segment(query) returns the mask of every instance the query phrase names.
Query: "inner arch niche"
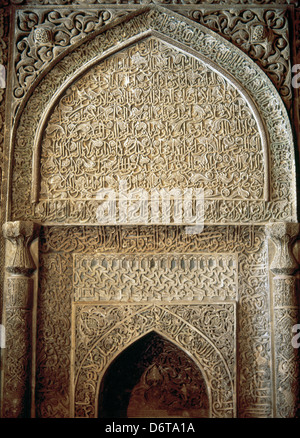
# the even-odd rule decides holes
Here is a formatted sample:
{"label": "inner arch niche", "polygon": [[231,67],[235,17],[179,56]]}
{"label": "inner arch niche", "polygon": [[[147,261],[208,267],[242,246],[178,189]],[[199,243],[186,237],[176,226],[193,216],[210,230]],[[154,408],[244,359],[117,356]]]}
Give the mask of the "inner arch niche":
{"label": "inner arch niche", "polygon": [[119,190],[119,180],[126,180],[128,189],[173,189],[202,188],[206,199],[263,200],[265,195],[266,165],[259,125],[248,103],[235,86],[203,62],[152,35],[105,59],[93,67],[64,92],[53,111],[43,137],[41,151],[41,184],[40,201],[70,199],[74,201],[95,199],[99,190],[106,188]]}
{"label": "inner arch niche", "polygon": [[197,418],[209,417],[209,400],[205,381],[200,370],[189,356],[174,344],[153,331],[138,340],[119,355],[110,366],[102,379],[99,400],[99,417],[106,418],[112,417],[125,418],[147,417],[158,418],[182,417]]}

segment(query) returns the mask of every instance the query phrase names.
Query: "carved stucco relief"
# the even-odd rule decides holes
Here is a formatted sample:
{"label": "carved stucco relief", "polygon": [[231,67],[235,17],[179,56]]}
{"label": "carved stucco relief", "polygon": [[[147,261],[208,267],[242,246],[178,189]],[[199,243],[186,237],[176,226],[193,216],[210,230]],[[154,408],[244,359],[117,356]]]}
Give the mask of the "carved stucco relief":
{"label": "carved stucco relief", "polygon": [[14,86],[15,111],[30,87],[48,65],[63,52],[89,34],[107,24],[117,16],[127,13],[125,12],[106,9],[96,9],[72,10],[68,9],[48,10],[39,10],[33,11],[24,9],[16,11],[15,24],[15,38],[16,44],[15,67],[15,80],[17,85]]}
{"label": "carved stucco relief", "polygon": [[289,109],[292,97],[291,80],[290,52],[288,14],[287,10],[265,9],[252,9],[250,10],[243,10],[207,11],[200,9],[196,9],[189,12],[190,17],[200,23],[219,33],[224,37],[228,39],[240,48],[259,64],[262,70],[266,72],[280,93],[284,101]]}
{"label": "carved stucco relief", "polygon": [[[170,4],[178,5],[183,4],[188,4],[186,5],[194,4],[189,0],[4,0],[5,4],[9,4],[9,3],[17,5],[23,4],[34,5],[68,5],[72,4],[81,5],[86,3],[89,4],[116,4],[118,5],[123,4],[127,4],[146,5],[152,3],[166,6]],[[295,0],[195,0],[194,3],[200,4],[207,3],[205,4],[231,5],[250,4],[260,5],[267,4],[265,5],[274,4],[293,4],[298,2]]]}
{"label": "carved stucco relief", "polygon": [[[101,391],[99,399],[99,412],[103,413],[102,418],[106,417],[108,412],[116,412],[113,406],[105,410],[105,406],[109,405],[111,400],[113,404],[116,397],[109,398],[113,391],[117,395],[121,382],[125,380],[125,389],[133,386],[127,410],[127,417],[131,418],[152,415],[152,417],[164,414],[168,416],[183,415],[193,417],[207,417],[209,413],[208,389],[201,372],[192,359],[181,349],[157,333],[153,332],[144,336],[121,354],[109,369],[103,380],[103,386],[107,391]],[[134,349],[134,357],[141,356],[136,367],[140,380],[135,384],[137,379],[128,371],[132,369],[131,353]],[[122,374],[117,385],[112,377],[116,375],[113,371],[118,368],[119,364],[122,364]],[[122,394],[128,393],[124,390]],[[126,380],[126,375],[130,378]]]}
{"label": "carved stucco relief", "polygon": [[[99,381],[105,368],[113,359],[116,345],[122,350],[143,333],[158,328],[184,349],[186,344],[169,326],[170,321],[174,323],[174,331],[182,323],[184,335],[194,342],[190,345],[195,361],[201,366],[201,359],[196,356],[203,344],[201,337],[208,328],[197,327],[199,317],[212,310],[225,314],[220,320],[220,331],[228,329],[228,343],[222,337],[219,344],[212,331],[204,335],[212,339],[211,353],[217,368],[221,362],[221,373],[216,380],[213,374],[206,376],[210,382],[224,380],[220,394],[221,408],[212,407],[214,416],[238,415],[242,417],[272,417],[275,412],[272,391],[280,387],[277,416],[289,416],[297,403],[295,362],[294,351],[287,347],[284,351],[279,348],[281,342],[289,345],[288,331],[297,317],[297,308],[288,299],[293,296],[294,279],[278,280],[275,297],[275,313],[279,329],[276,346],[278,355],[275,361],[272,352],[272,339],[267,250],[264,227],[245,226],[207,227],[201,235],[188,236],[178,227],[81,227],[48,227],[42,229],[38,306],[36,406],[38,417],[67,417],[75,413],[79,416],[95,416]],[[270,135],[271,203],[240,200],[226,203],[209,201],[206,206],[207,221],[212,223],[290,220],[296,221],[293,144],[287,115],[274,89],[261,73],[234,49],[230,55],[221,39],[200,27],[190,28],[190,23],[160,12],[151,25],[171,37],[177,34],[180,41],[190,48],[194,47],[213,61],[217,61],[226,68],[233,62],[238,63],[234,73],[251,96],[257,100],[267,130]],[[157,302],[148,306],[137,300],[135,305],[127,303],[122,307],[113,302],[90,304],[84,301],[77,273],[73,270],[77,262],[83,281],[87,272],[83,265],[89,260],[93,263],[92,275],[99,276],[98,262],[106,263],[113,258],[127,262],[136,254],[140,263],[151,265],[149,253],[158,254],[156,263],[175,263],[188,260],[218,262],[218,269],[213,273],[208,269],[211,284],[215,284],[215,299],[219,300],[220,286],[215,283],[223,278],[219,268],[226,266],[231,282],[226,285],[222,301],[207,303],[202,287],[204,301],[186,305]],[[47,122],[53,107],[51,97],[64,83],[68,87],[80,63],[88,62],[100,47],[103,51],[130,34],[130,26],[139,31],[148,30],[149,21],[137,18],[128,25],[122,22],[117,31],[111,30],[104,36],[97,35],[95,43],[86,41],[76,52],[71,51],[59,65],[49,72],[34,91],[21,117],[16,137],[13,182],[13,218],[31,218],[49,223],[92,223],[97,205],[93,200],[84,203],[59,200],[50,203],[46,200],[30,207],[31,151],[40,117],[45,113]],[[46,53],[52,61],[62,49],[63,41],[71,48],[76,38],[80,39],[104,24],[102,13],[90,16],[66,12],[80,28],[72,40],[72,31],[59,21],[62,15],[46,15],[36,33],[28,29],[20,37],[19,68],[22,73],[22,55],[26,60],[26,42],[35,46],[31,53],[34,67],[29,72],[33,79],[48,65]],[[288,74],[286,59],[288,48],[285,44],[287,35],[286,16],[280,12],[271,32],[264,36],[262,53],[259,44],[242,48],[251,55],[253,50],[268,57],[270,34],[277,44],[282,30],[282,44],[276,52],[275,64],[268,58],[265,72],[279,65],[283,68],[272,77],[276,84],[284,87]],[[129,327],[120,323],[116,331],[118,342],[114,347],[109,336],[104,334],[116,320],[122,321],[122,309],[133,315]],[[250,17],[246,14],[234,12],[226,16],[231,41],[235,41],[235,35],[242,21]],[[93,363],[84,362],[83,353],[91,351],[98,369],[95,376],[80,374],[81,365],[93,366]],[[261,25],[266,17],[255,12],[245,40]],[[103,329],[101,348],[107,348],[102,356],[99,348],[92,349],[91,344]],[[236,359],[239,364],[237,401],[233,395],[235,383],[234,364]],[[202,21],[209,20],[212,28],[216,27],[215,14],[203,12]],[[191,40],[191,28],[204,38],[198,45]],[[80,403],[83,393],[91,400],[91,411]],[[10,361],[21,376],[23,371],[15,356]],[[70,384],[74,365],[76,372],[76,391]],[[87,294],[102,299],[101,293],[91,287]],[[237,323],[239,327],[237,357],[234,349]],[[53,42],[53,36],[65,31],[65,39]],[[235,297],[239,305],[236,317],[233,303],[228,301]],[[144,325],[139,333],[134,322],[143,320]],[[72,341],[75,317],[78,331]],[[188,319],[192,319],[192,329],[182,322]],[[231,283],[236,274],[236,266],[239,274],[237,283]],[[222,410],[223,401],[229,402],[229,409]],[[21,291],[21,283],[15,280],[16,289]],[[217,56],[209,50],[213,42]],[[21,93],[29,88],[23,81]],[[177,276],[171,276],[170,281],[176,284]],[[88,380],[92,392],[85,386]],[[51,30],[46,28],[52,19]],[[106,15],[107,23],[113,16]],[[198,281],[188,273],[194,283]],[[16,349],[21,335],[15,342]],[[77,402],[74,412],[74,396]],[[41,49],[38,55],[34,50]]]}
{"label": "carved stucco relief", "polygon": [[203,189],[205,199],[238,199],[261,200],[267,195],[264,191],[268,177],[268,170],[265,166],[260,126],[239,91],[207,66],[155,38],[149,38],[109,58],[91,70],[68,89],[55,108],[48,122],[41,146],[41,160],[40,164],[41,186],[39,201],[71,199],[75,201],[95,199],[99,190],[106,188],[118,190],[120,180],[126,181],[128,190],[144,189],[150,193],[152,189]]}
{"label": "carved stucco relief", "polygon": [[[201,368],[211,392],[210,416],[224,418],[235,416],[235,362],[233,349],[235,345],[235,309],[233,304],[189,305],[179,306],[157,305],[151,304],[147,306],[123,306],[121,316],[118,307],[95,305],[76,306],[75,323],[80,353],[84,355],[74,379],[75,383],[75,392],[74,396],[75,408],[74,417],[94,417],[97,397],[97,387],[105,369],[116,355],[142,335],[154,330],[166,336],[181,348],[188,351]],[[217,318],[220,332],[223,336],[218,338],[218,346],[210,336]],[[95,318],[98,323],[109,321],[115,324],[110,330],[104,327],[98,332],[95,328]],[[86,346],[89,342],[93,345],[87,350]],[[198,321],[206,321],[201,326]],[[92,331],[88,325],[92,324]],[[74,355],[78,355],[77,348]],[[200,328],[196,327],[197,321]]]}
{"label": "carved stucco relief", "polygon": [[153,254],[137,258],[133,255],[127,256],[120,256],[116,254],[88,256],[74,255],[74,276],[73,280],[75,301],[85,302],[92,301],[121,301],[130,302],[149,301],[154,302],[159,301],[178,302],[182,300],[197,301],[208,299],[216,300],[237,299],[237,263],[234,255],[220,255],[216,254],[196,256],[191,254],[162,256]]}
{"label": "carved stucco relief", "polygon": [[[295,46],[294,48],[295,52],[294,60],[293,64],[299,64],[300,62],[300,11],[298,8],[295,12],[295,27],[294,25],[295,33]],[[300,87],[294,89],[294,100],[295,114],[294,118],[296,127],[297,126],[299,126],[300,122]],[[300,140],[300,134],[299,130],[300,129],[296,130],[297,143],[299,146]]]}
{"label": "carved stucco relief", "polygon": [[[83,11],[74,9],[42,10],[33,11],[24,9],[16,11],[15,24],[16,54],[14,95],[15,99],[14,107],[16,111],[27,91],[45,68],[60,54],[89,34],[130,11],[125,9],[94,9],[90,7]],[[262,69],[268,74],[280,93],[286,104],[290,107],[291,93],[290,85],[291,81],[289,60],[290,56],[287,11],[278,9],[250,9],[226,10],[198,9],[194,6],[186,10],[179,10],[179,12],[217,32],[231,41],[259,63]]]}
{"label": "carved stucco relief", "polygon": [[[8,32],[7,23],[7,17],[8,19],[7,13],[8,12],[1,8],[0,13],[0,58],[2,66],[7,66],[8,57],[7,50],[8,52],[7,42],[8,44],[7,37]],[[1,160],[0,158],[1,165],[3,162],[3,148],[4,136],[3,129],[4,131],[5,113],[5,86],[2,79],[1,81],[0,96],[0,144]],[[1,168],[1,180],[2,178],[2,166]]]}
{"label": "carved stucco relief", "polygon": [[299,398],[300,394],[299,377],[299,348],[296,348],[291,341],[291,332],[293,327],[299,323],[299,278],[295,274],[299,268],[299,264],[295,256],[294,247],[296,241],[299,237],[299,224],[274,224],[269,226],[267,232],[270,237],[270,242],[272,242],[276,249],[275,254],[270,265],[270,270],[273,274],[272,283],[273,288],[272,295],[274,320],[274,324],[276,328],[274,333],[275,347],[275,368],[276,406],[276,416],[285,418],[288,417],[294,417],[299,415]]}
{"label": "carved stucco relief", "polygon": [[[1,83],[4,88],[0,88],[0,180],[1,184],[0,195],[2,200],[5,201],[5,196],[7,161],[7,154],[5,150],[4,131],[8,116],[5,112],[6,99],[6,92],[7,74],[5,74],[4,83],[3,82],[3,77]],[[7,73],[8,53],[8,45],[9,23],[9,14],[8,10],[3,8],[4,9],[0,9],[0,62]],[[0,241],[0,252],[1,256],[0,259],[0,315],[2,315],[2,294],[4,266],[4,240],[1,232]],[[5,208],[2,207],[5,202],[1,205],[0,218],[0,228],[5,220],[4,215]]]}
{"label": "carved stucco relief", "polygon": [[[224,200],[207,201],[205,205],[205,215],[207,222],[216,223],[227,221],[237,223],[250,221],[283,220],[292,220],[295,216],[295,201],[293,192],[295,172],[291,165],[293,161],[293,141],[288,119],[285,109],[274,88],[258,67],[237,49],[232,47],[229,49],[223,39],[219,39],[217,35],[202,27],[165,11],[150,10],[128,20],[123,21],[115,27],[82,44],[74,51],[65,56],[56,67],[51,70],[35,89],[22,114],[17,132],[13,178],[12,214],[15,219],[24,216],[38,219],[49,223],[64,222],[74,223],[78,221],[88,223],[95,223],[95,215],[98,203],[92,200],[81,201],[66,199],[49,201],[45,200],[35,204],[30,203],[30,173],[32,157],[31,152],[35,142],[33,191],[37,191],[39,167],[39,144],[43,130],[45,118],[53,106],[51,99],[56,90],[70,85],[70,79],[74,80],[76,74],[87,62],[92,63],[99,59],[99,44],[102,48],[102,53],[114,46],[116,41],[120,44],[145,32],[158,32],[166,38],[176,38],[176,44],[183,44],[186,51],[196,51],[207,59],[212,66],[217,65],[222,69],[229,68],[231,76],[237,78],[238,83],[244,86],[236,85],[240,91],[249,95],[249,105],[252,98],[259,107],[259,115],[256,119],[262,118],[260,129],[261,141],[269,144],[263,148],[265,169],[270,164],[270,180],[265,178],[265,191],[270,195],[270,201],[234,200],[222,201]],[[20,197],[28,202],[19,202]],[[255,106],[251,107],[255,115]]]}
{"label": "carved stucco relief", "polygon": [[[238,399],[227,412],[215,411],[215,415],[233,415],[237,407],[240,416],[272,416],[272,382],[271,359],[270,318],[267,265],[267,253],[263,228],[246,226],[245,227],[208,227],[200,235],[187,236],[181,227],[47,227],[42,229],[40,267],[40,288],[38,310],[37,394],[36,399],[38,416],[68,416],[73,404],[73,389],[69,387],[71,364],[70,360],[71,349],[75,347],[77,353],[73,356],[76,373],[73,377],[83,391],[77,389],[77,415],[94,416],[100,374],[117,353],[117,346],[110,342],[109,332],[115,327],[115,321],[120,322],[114,337],[120,351],[145,332],[159,328],[172,338],[172,330],[178,329],[178,323],[169,316],[170,311],[190,321],[195,330],[203,330],[223,357],[229,370],[233,370],[235,359],[239,364],[239,378]],[[104,301],[90,303],[84,300],[78,301],[76,286],[78,275],[88,275],[88,269],[74,270],[74,260],[99,260],[99,251],[109,259],[114,253],[117,260],[136,259],[141,262],[154,252],[160,260],[172,259],[174,251],[178,254],[190,254],[198,260],[233,260],[231,254],[237,254],[239,276],[238,293],[239,310],[236,317],[239,325],[238,344],[238,358],[235,357],[234,337],[237,329],[235,319],[226,326],[225,315],[234,301],[230,295],[231,285],[224,283],[224,287],[228,292],[225,297],[216,284],[215,297],[207,297],[201,301],[188,301],[189,289],[183,290],[182,299],[187,304],[158,301],[154,307],[141,299],[132,304],[123,300],[121,306],[111,301],[104,306]],[[96,374],[89,373],[90,384],[86,385],[86,378],[78,371],[86,369],[84,362],[85,353],[91,349],[100,332],[105,346],[111,350],[101,361]],[[232,335],[218,337],[214,331],[201,326],[206,319],[199,318],[199,312],[221,312],[224,305],[224,319],[218,319],[220,331]],[[94,408],[90,411],[85,409],[80,400],[85,390]],[[126,326],[126,316],[133,314],[141,324],[130,323]],[[214,281],[215,272],[202,265],[202,270]],[[73,347],[71,343],[72,323],[77,329]],[[235,372],[229,372],[226,381],[235,380]],[[98,364],[99,353],[98,348],[92,354]],[[197,355],[197,336],[191,334],[195,342],[195,355]],[[170,284],[176,285],[176,279],[169,274]],[[71,321],[72,306],[77,323]],[[53,347],[58,344],[60,353]],[[94,297],[100,299],[94,289]],[[181,349],[185,346],[177,340]],[[88,387],[93,389],[93,394],[89,393]],[[154,319],[157,314],[157,325]],[[223,268],[219,267],[219,275]]]}
{"label": "carved stucco relief", "polygon": [[2,321],[7,333],[5,350],[1,352],[1,358],[6,366],[5,379],[1,378],[1,394],[6,402],[1,402],[1,417],[27,417],[30,411],[31,391],[31,355],[32,311],[33,305],[34,283],[30,276],[35,269],[35,265],[30,253],[29,246],[38,233],[38,227],[31,222],[16,222],[3,224],[3,233],[7,241],[5,259],[6,274],[4,288],[5,315]]}

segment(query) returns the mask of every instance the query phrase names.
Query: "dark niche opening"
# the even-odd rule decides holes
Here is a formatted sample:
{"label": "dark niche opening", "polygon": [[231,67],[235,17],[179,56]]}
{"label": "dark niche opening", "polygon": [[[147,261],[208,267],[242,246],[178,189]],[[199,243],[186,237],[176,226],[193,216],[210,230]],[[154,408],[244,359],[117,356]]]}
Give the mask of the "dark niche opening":
{"label": "dark niche opening", "polygon": [[204,418],[209,416],[209,401],[205,382],[199,368],[189,356],[174,344],[156,333],[151,332],[140,339],[130,346],[115,359],[106,372],[101,383],[99,399],[99,418],[185,418]]}

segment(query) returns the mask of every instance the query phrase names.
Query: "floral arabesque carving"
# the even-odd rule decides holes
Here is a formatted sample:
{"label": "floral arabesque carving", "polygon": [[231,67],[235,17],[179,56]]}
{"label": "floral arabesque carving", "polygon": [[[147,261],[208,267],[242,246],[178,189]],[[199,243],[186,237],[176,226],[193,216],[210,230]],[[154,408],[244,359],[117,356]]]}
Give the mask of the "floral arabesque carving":
{"label": "floral arabesque carving", "polygon": [[[7,11],[1,8],[0,13],[0,58],[2,66],[7,66],[8,54],[7,35],[8,31],[7,26]],[[4,133],[5,111],[5,95],[6,91],[5,87],[0,88],[0,160],[1,168],[0,177],[2,178],[3,154],[3,146],[4,138],[3,131]],[[3,81],[2,84],[3,87]]]}
{"label": "floral arabesque carving", "polygon": [[[32,11],[28,10],[18,10],[16,17],[16,32],[15,36],[17,53],[15,64],[16,84],[14,90],[14,94],[15,98],[19,99],[23,98],[29,88],[47,66],[64,51],[92,32],[99,29],[113,19],[117,14],[113,11],[108,9],[94,10],[86,10],[82,11],[66,9],[58,9],[56,10],[38,10]],[[17,101],[16,105],[20,105]]]}
{"label": "floral arabesque carving", "polygon": [[[3,175],[5,167],[3,162],[6,154],[4,154],[4,138],[5,116],[6,94],[6,88],[0,88],[0,172],[1,190],[0,194],[1,198],[5,190],[6,185],[4,181]],[[9,23],[9,16],[7,8],[0,8],[0,57],[3,68],[7,69],[8,55],[8,45]],[[4,270],[4,257],[0,257],[0,262],[0,314],[2,314],[2,305],[3,299],[2,289]],[[1,254],[4,254],[4,240],[1,234],[0,241],[0,250]],[[4,220],[4,212],[1,207],[1,227]],[[5,76],[5,83],[7,79]]]}
{"label": "floral arabesque carving", "polygon": [[[127,416],[132,418],[149,414],[149,410],[159,415],[166,412],[168,416],[180,415],[200,418],[209,416],[209,404],[206,385],[202,375],[199,369],[189,356],[171,342],[153,332],[132,346],[137,353],[135,358],[136,368],[140,377],[139,382],[133,386],[127,410]],[[116,366],[113,365],[113,369],[109,368],[109,373],[113,378],[105,378],[104,383],[108,394],[112,391],[119,392],[119,384],[115,385],[115,372]],[[118,362],[123,368],[122,381],[126,375],[132,376],[132,362],[127,360],[126,349],[123,355],[118,357]],[[99,398],[99,413],[110,401],[111,397]],[[127,388],[132,386],[127,384]]]}
{"label": "floral arabesque carving", "polygon": [[292,95],[291,86],[290,45],[289,41],[288,14],[286,10],[274,9],[250,9],[245,10],[237,9],[218,11],[197,9],[189,11],[189,17],[217,32],[232,42],[240,48],[259,64],[268,75],[276,87],[279,91],[287,106],[290,107]]}
{"label": "floral arabesque carving", "polygon": [[[59,9],[50,11],[33,11],[19,10],[16,19],[16,42],[18,55],[16,65],[17,85],[15,85],[14,96],[19,100],[23,97],[30,86],[45,68],[62,52],[88,34],[100,28],[118,16],[124,15],[127,11],[119,9],[92,9],[81,11],[66,9]],[[206,10],[199,10],[192,6],[188,11],[184,10],[179,12],[186,15],[217,32],[234,43],[260,64],[279,90],[285,102],[289,107],[291,98],[288,29],[287,12],[283,10],[267,10],[263,9],[249,10],[222,10],[218,11]]]}
{"label": "floral arabesque carving", "polygon": [[274,322],[276,326],[275,339],[275,382],[277,391],[276,394],[276,417],[292,418],[298,415],[297,410],[299,406],[300,395],[299,378],[299,349],[295,348],[291,341],[293,331],[293,326],[299,323],[299,299],[298,295],[299,281],[296,277],[296,273],[299,268],[299,264],[293,253],[293,247],[299,235],[299,224],[295,223],[280,223],[268,225],[268,235],[275,247],[275,253],[272,258],[270,265],[270,269],[273,274],[272,283],[273,281]]}
{"label": "floral arabesque carving", "polygon": [[[254,232],[252,227],[229,227],[206,230],[204,234],[191,239],[180,237],[172,227],[167,231],[157,227],[155,232],[143,228],[126,230],[115,227],[106,230],[84,227],[47,230],[43,232],[44,239],[42,246],[44,252],[41,257],[41,293],[39,299],[39,328],[37,400],[39,404],[39,416],[68,416],[70,411],[70,378],[71,300],[73,292],[72,280],[72,251],[82,251],[88,253],[92,247],[97,252],[100,244],[105,246],[104,251],[111,252],[112,248],[129,253],[136,250],[143,252],[149,243],[151,252],[155,247],[160,253],[166,249],[187,248],[207,250],[214,248],[218,251],[222,248],[228,251],[244,251],[239,257],[239,312],[240,329],[238,358],[241,387],[238,394],[239,412],[241,416],[272,416],[272,379],[270,367],[271,358],[270,323],[266,248],[260,247],[265,238],[262,229]],[[218,210],[218,221],[229,219],[251,221],[254,216],[257,221],[282,218],[282,209],[286,209],[288,217],[295,218],[292,206],[293,198],[290,182],[293,178],[286,180],[287,174],[293,175],[292,158],[289,148],[284,140],[288,131],[285,117],[283,123],[276,116],[279,107],[277,102],[268,100],[268,91],[265,95],[267,102],[263,110],[267,113],[275,107],[273,121],[270,116],[271,136],[273,142],[271,156],[272,166],[277,163],[288,163],[282,171],[271,170],[273,182],[272,193],[277,200],[283,199],[282,203],[273,204],[271,208],[254,205],[252,211],[248,203],[238,203],[238,210],[233,203],[221,206]],[[50,205],[42,204],[36,207],[34,214],[40,219],[56,222],[65,221],[71,210],[73,215],[70,221],[75,222],[79,219],[88,222],[91,216],[85,211],[94,206],[78,204],[74,206],[66,203],[66,207],[61,216],[52,210]],[[33,105],[29,123],[23,123],[16,151],[16,162],[20,172],[15,174],[14,181],[30,179],[25,175],[30,166],[31,155],[27,152],[31,149],[22,136],[27,129],[34,133],[35,126],[30,123],[35,117],[35,106]],[[284,395],[280,401],[283,415],[289,412],[294,403],[294,391],[290,392],[287,384],[283,387]],[[21,189],[15,200],[17,206],[13,213],[18,217],[25,217],[28,211],[32,213],[27,203],[26,208],[19,207],[26,197]],[[38,43],[45,46],[50,43],[53,36],[46,28],[35,32],[33,36]],[[282,339],[287,340],[288,317],[293,321],[296,314],[289,310],[282,314]],[[292,370],[294,361],[290,356],[289,361],[279,360],[283,377],[286,369],[290,369],[289,375],[293,382],[296,375]],[[38,100],[44,108],[47,100],[42,92]],[[21,169],[21,163],[25,164],[24,175]],[[63,327],[63,333],[57,331],[57,327]],[[45,82],[45,90],[52,82]],[[56,89],[49,87],[49,94]],[[215,205],[211,204],[210,209],[214,210]],[[285,296],[289,295],[289,286]],[[289,198],[288,204],[283,200]],[[258,80],[255,76],[249,79]],[[111,338],[106,345],[110,346]],[[262,91],[257,87],[257,92]]]}

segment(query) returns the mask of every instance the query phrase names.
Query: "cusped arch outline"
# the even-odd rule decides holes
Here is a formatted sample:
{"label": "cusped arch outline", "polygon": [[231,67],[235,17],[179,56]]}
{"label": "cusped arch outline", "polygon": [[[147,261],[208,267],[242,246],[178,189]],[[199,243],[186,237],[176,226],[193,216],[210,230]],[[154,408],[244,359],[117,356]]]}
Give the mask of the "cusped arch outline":
{"label": "cusped arch outline", "polygon": [[[22,149],[27,151],[27,159],[32,167],[32,174],[24,179],[26,190],[23,198],[34,204],[38,203],[40,152],[41,139],[51,112],[65,90],[75,81],[92,67],[111,55],[149,36],[154,36],[204,63],[236,88],[248,104],[257,123],[262,143],[264,162],[264,199],[260,204],[247,201],[239,204],[241,211],[248,209],[247,213],[242,213],[238,223],[250,222],[285,221],[296,221],[296,192],[294,146],[292,131],[285,107],[276,89],[264,72],[244,53],[222,37],[203,26],[161,7],[152,6],[118,20],[104,29],[84,39],[58,62],[37,85],[29,98],[13,136],[18,150],[19,132],[23,135],[21,139]],[[287,156],[286,169],[282,165],[282,152]],[[24,128],[30,125],[30,133],[24,137]],[[229,219],[227,223],[237,223],[234,219]],[[222,210],[226,211],[226,201]],[[233,203],[228,210],[232,209]],[[13,175],[8,179],[12,180]]]}
{"label": "cusped arch outline", "polygon": [[[102,336],[96,339],[83,358],[74,377],[74,396],[72,417],[97,417],[98,411],[99,392],[102,380],[107,370],[114,360],[131,345],[149,333],[155,332],[175,345],[191,358],[198,367],[204,379],[208,396],[210,417],[223,418],[236,416],[236,393],[235,370],[230,371],[229,367],[221,352],[206,335],[179,316],[172,312],[159,306],[152,305],[140,309],[116,324]],[[103,348],[105,341],[113,337],[114,341],[113,350],[106,355]],[[139,317],[144,324],[137,324]],[[186,337],[190,337],[190,343],[186,342]],[[133,332],[127,327],[135,327]],[[232,362],[235,363],[235,358],[231,357]]]}

